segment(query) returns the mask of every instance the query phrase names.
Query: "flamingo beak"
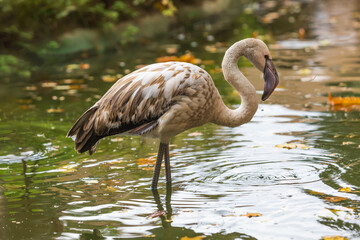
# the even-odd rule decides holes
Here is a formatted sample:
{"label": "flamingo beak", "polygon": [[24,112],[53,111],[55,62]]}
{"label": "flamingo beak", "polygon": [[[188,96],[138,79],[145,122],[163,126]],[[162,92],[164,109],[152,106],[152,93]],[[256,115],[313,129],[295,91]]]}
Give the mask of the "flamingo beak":
{"label": "flamingo beak", "polygon": [[279,82],[279,79],[278,74],[274,65],[271,59],[268,58],[268,56],[265,56],[266,60],[264,71],[264,80],[265,82],[264,89],[262,97],[263,102],[264,101],[269,98],[272,93],[275,89]]}

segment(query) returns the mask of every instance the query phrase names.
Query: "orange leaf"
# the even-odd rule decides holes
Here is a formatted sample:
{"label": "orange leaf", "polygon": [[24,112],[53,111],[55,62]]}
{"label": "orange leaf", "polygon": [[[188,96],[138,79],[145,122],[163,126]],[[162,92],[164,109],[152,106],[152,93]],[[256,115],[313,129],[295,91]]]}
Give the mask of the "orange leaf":
{"label": "orange leaf", "polygon": [[263,215],[260,213],[245,213],[247,214],[243,214],[240,216],[245,216],[250,218],[255,217],[259,217]]}
{"label": "orange leaf", "polygon": [[323,235],[322,240],[347,240],[349,239],[341,236],[324,236]]}
{"label": "orange leaf", "polygon": [[156,61],[157,63],[164,62],[175,61],[182,62],[186,62],[194,64],[198,64],[201,63],[201,60],[196,58],[190,53],[187,53],[179,57],[175,56],[166,56],[157,58]]}
{"label": "orange leaf", "polygon": [[348,200],[348,198],[335,196],[329,196],[324,198],[326,199],[324,200],[331,202],[338,202]]}
{"label": "orange leaf", "polygon": [[47,112],[50,113],[60,113],[64,111],[63,109],[57,108],[56,109],[52,108],[50,109],[48,109]]}
{"label": "orange leaf", "polygon": [[343,111],[347,112],[351,110],[353,110],[360,111],[360,97],[349,96],[345,97],[340,97],[342,96],[336,97],[332,97],[331,93],[329,93],[328,96],[328,104],[332,107],[335,112],[341,110],[339,111]]}
{"label": "orange leaf", "polygon": [[156,161],[156,157],[149,157],[147,158],[139,158],[137,161],[137,165],[141,166],[144,165],[155,165]]}
{"label": "orange leaf", "polygon": [[185,236],[186,237],[183,237],[179,240],[200,240],[206,237],[204,236],[189,237]]}

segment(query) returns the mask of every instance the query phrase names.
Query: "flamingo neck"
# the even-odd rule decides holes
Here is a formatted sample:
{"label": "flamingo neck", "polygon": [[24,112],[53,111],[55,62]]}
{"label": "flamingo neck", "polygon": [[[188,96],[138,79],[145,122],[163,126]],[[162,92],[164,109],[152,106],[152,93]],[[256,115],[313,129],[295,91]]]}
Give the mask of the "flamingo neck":
{"label": "flamingo neck", "polygon": [[220,101],[219,112],[216,114],[214,123],[225,126],[234,127],[241,125],[250,121],[254,115],[257,110],[258,106],[258,102],[255,88],[249,81],[240,71],[237,64],[239,58],[244,55],[247,47],[246,41],[242,40],[232,45],[226,52],[222,63],[222,67],[225,80],[238,92],[241,98],[241,104],[239,108],[233,110],[227,107],[222,100]]}

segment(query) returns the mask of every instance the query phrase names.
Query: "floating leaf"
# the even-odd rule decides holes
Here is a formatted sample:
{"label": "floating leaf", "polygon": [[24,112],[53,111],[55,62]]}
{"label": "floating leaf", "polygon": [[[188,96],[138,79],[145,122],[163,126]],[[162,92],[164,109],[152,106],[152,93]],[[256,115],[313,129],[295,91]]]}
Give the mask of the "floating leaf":
{"label": "floating leaf", "polygon": [[142,237],[149,238],[155,238],[157,236],[155,235],[151,234],[153,235],[142,235]]}
{"label": "floating leaf", "polygon": [[348,200],[348,198],[335,196],[330,196],[323,198],[327,201],[332,202],[338,202]]}
{"label": "floating leaf", "polygon": [[332,97],[331,93],[329,93],[328,96],[328,103],[331,108],[336,112],[339,111],[343,111],[347,112],[351,110],[353,110],[360,111],[360,97],[349,96],[345,97],[337,96],[339,97]]}
{"label": "floating leaf", "polygon": [[118,78],[116,76],[108,75],[104,75],[103,77],[102,75],[102,80],[105,82],[113,82],[117,81]]}
{"label": "floating leaf", "polygon": [[354,144],[354,142],[348,141],[346,142],[342,142],[342,145],[349,145]]}
{"label": "floating leaf", "polygon": [[190,133],[187,135],[192,137],[193,136],[200,136],[203,134],[200,132],[191,132],[193,133]]}
{"label": "floating leaf", "polygon": [[297,71],[297,73],[301,75],[308,75],[312,73],[312,70],[307,68],[304,68]]}
{"label": "floating leaf", "polygon": [[179,57],[175,56],[166,56],[157,58],[156,61],[157,63],[173,61],[186,62],[194,64],[200,64],[201,62],[201,60],[196,58],[190,53],[187,53]]}
{"label": "floating leaf", "polygon": [[205,238],[205,236],[201,236],[191,237],[184,236],[186,237],[183,237],[179,240],[201,240]]}
{"label": "floating leaf", "polygon": [[80,63],[80,68],[83,70],[89,69],[90,68],[90,64],[86,63]]}
{"label": "floating leaf", "polygon": [[78,164],[69,164],[67,165],[62,166],[56,169],[59,171],[64,172],[72,172],[77,171]]}
{"label": "floating leaf", "polygon": [[148,218],[154,218],[168,214],[167,213],[167,211],[163,210],[161,211],[157,211],[149,215]]}
{"label": "floating leaf", "polygon": [[49,109],[47,109],[47,112],[50,113],[60,113],[64,111],[64,109],[58,108],[55,109],[53,108]]}
{"label": "floating leaf", "polygon": [[245,213],[247,214],[243,214],[240,216],[245,216],[250,218],[255,217],[259,217],[263,215],[260,213]]}
{"label": "floating leaf", "polygon": [[312,195],[325,195],[325,193],[315,191],[311,190],[308,192],[308,193]]}
{"label": "floating leaf", "polygon": [[310,147],[303,144],[287,143],[285,144],[279,144],[274,147],[279,148],[294,149],[298,148],[305,149],[305,150],[310,149]]}
{"label": "floating leaf", "polygon": [[57,83],[55,82],[45,82],[41,83],[41,86],[44,88],[53,88],[57,86]]}
{"label": "floating leaf", "polygon": [[141,166],[144,165],[155,165],[156,161],[156,157],[149,157],[147,158],[139,158],[137,161],[137,165]]}
{"label": "floating leaf", "polygon": [[339,192],[351,192],[351,189],[348,187],[344,187],[346,188],[341,188],[340,187]]}
{"label": "floating leaf", "polygon": [[124,140],[123,138],[113,138],[112,137],[111,142],[120,142]]}
{"label": "floating leaf", "polygon": [[113,192],[117,192],[119,190],[111,186],[107,186],[105,189],[105,191]]}
{"label": "floating leaf", "polygon": [[322,240],[350,240],[348,238],[340,236],[324,236],[323,235]]}

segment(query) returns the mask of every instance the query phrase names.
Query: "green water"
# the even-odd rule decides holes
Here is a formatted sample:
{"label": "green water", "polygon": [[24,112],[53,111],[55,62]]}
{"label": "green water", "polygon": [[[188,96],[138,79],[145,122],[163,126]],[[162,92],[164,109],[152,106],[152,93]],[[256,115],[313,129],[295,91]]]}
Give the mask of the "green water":
{"label": "green water", "polygon": [[[260,24],[262,18],[277,9],[269,4],[249,4],[238,10],[242,13],[231,23],[224,21],[223,31],[212,30],[225,16],[194,24],[182,23],[168,36],[124,49],[119,52],[74,59],[48,66],[30,80],[9,79],[0,82],[0,232],[0,239],[175,239],[201,237],[205,239],[320,239],[325,236],[341,236],[351,239],[360,239],[360,120],[359,111],[332,111],[327,104],[327,96],[329,92],[337,96],[360,96],[360,1],[342,1],[292,2],[282,5],[279,17],[272,23]],[[158,148],[158,140],[124,136],[117,136],[104,139],[93,156],[79,155],[73,149],[73,141],[64,136],[80,114],[97,101],[113,83],[103,82],[101,76],[123,74],[139,65],[154,62],[157,57],[165,55],[167,44],[178,44],[178,56],[190,50],[198,59],[215,61],[202,66],[210,72],[226,102],[236,108],[240,103],[238,97],[223,79],[222,74],[214,70],[220,67],[223,54],[222,45],[228,46],[233,42],[249,35],[254,30],[268,35],[271,51],[280,76],[279,87],[269,100],[259,105],[259,109],[251,122],[235,129],[210,124],[182,133],[173,139],[170,147],[173,183],[172,191],[167,190],[162,172],[158,194],[150,190],[152,171],[151,159]],[[242,59],[239,68],[254,84],[260,95],[263,83],[260,73]],[[90,63],[90,69],[70,69],[68,64]],[[304,40],[299,40],[297,32],[301,26],[307,30]],[[298,148],[286,149],[279,144],[298,144]],[[152,218],[151,213],[167,210],[165,215]],[[261,213],[260,217],[247,218],[246,213]],[[241,12],[252,6],[253,14],[245,15]],[[208,51],[217,41],[224,43],[215,46],[216,52]],[[344,187],[350,188],[352,192],[339,192]]]}

